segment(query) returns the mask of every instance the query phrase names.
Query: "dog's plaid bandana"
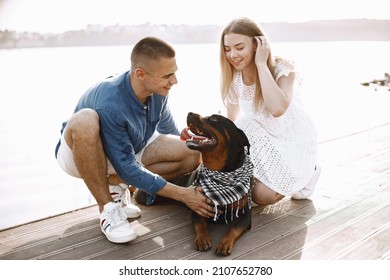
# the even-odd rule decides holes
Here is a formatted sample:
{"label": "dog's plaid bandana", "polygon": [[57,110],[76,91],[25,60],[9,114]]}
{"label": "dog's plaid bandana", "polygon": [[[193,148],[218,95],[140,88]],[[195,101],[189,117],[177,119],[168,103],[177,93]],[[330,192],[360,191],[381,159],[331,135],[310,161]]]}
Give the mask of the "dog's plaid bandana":
{"label": "dog's plaid bandana", "polygon": [[[225,220],[227,224],[226,218],[227,206],[237,201],[238,201],[246,195],[248,196],[249,209],[251,206],[251,183],[253,175],[253,171],[254,167],[249,155],[247,155],[243,164],[240,168],[232,172],[212,171],[208,169],[202,164],[199,171],[198,176],[194,184],[202,187],[207,197],[212,200],[215,206],[215,213],[214,220],[216,221],[219,217],[218,211],[218,206],[225,206]],[[236,213],[236,217],[238,217],[238,211],[240,207],[237,207]],[[230,217],[233,221],[233,212]]]}

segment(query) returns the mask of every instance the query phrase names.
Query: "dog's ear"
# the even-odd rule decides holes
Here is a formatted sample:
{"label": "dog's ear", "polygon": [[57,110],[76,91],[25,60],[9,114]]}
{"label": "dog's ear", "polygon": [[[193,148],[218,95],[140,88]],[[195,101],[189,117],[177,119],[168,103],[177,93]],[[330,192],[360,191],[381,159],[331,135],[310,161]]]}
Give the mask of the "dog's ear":
{"label": "dog's ear", "polygon": [[241,144],[245,147],[247,147],[247,153],[249,156],[250,152],[250,144],[248,139],[246,135],[241,129],[237,128],[238,131],[240,136],[240,140]]}

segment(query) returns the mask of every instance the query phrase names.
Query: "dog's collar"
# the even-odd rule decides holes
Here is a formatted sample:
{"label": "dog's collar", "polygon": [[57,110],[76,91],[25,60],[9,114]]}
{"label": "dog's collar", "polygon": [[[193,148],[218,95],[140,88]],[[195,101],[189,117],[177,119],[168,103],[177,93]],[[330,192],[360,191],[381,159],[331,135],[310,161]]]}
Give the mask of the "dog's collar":
{"label": "dog's collar", "polygon": [[[200,168],[197,179],[194,184],[202,187],[207,197],[212,200],[215,206],[215,210],[217,210],[218,206],[225,206],[225,221],[226,219],[226,212],[227,206],[239,201],[248,194],[248,206],[251,207],[251,183],[253,175],[253,171],[254,167],[249,155],[247,155],[242,166],[236,170],[231,172],[214,171],[210,170],[203,165]],[[219,217],[218,211],[214,211],[216,212],[214,219],[216,221]],[[236,215],[238,218],[238,213],[239,207],[237,207]],[[233,220],[233,215],[230,216]]]}

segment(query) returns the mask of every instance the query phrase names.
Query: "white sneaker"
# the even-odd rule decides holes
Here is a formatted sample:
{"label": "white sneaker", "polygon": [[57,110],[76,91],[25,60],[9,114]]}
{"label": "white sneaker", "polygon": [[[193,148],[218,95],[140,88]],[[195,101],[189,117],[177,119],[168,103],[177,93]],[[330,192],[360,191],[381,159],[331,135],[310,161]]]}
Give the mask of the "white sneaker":
{"label": "white sneaker", "polygon": [[135,239],[137,236],[134,230],[131,226],[127,219],[126,215],[123,210],[118,203],[110,202],[105,204],[103,210],[100,215],[100,223],[101,231],[104,233],[108,240],[114,243],[126,243],[130,241]]}
{"label": "white sneaker", "polygon": [[312,177],[308,183],[304,188],[297,192],[293,194],[292,194],[291,198],[299,200],[306,199],[311,196],[314,192],[317,182],[321,173],[321,166],[317,165],[312,176]]}
{"label": "white sneaker", "polygon": [[141,213],[141,211],[139,207],[135,205],[131,202],[130,192],[127,185],[123,183],[121,183],[117,185],[109,185],[109,190],[114,201],[114,202],[119,203],[122,209],[123,209],[127,216],[127,218],[136,218],[140,217]]}

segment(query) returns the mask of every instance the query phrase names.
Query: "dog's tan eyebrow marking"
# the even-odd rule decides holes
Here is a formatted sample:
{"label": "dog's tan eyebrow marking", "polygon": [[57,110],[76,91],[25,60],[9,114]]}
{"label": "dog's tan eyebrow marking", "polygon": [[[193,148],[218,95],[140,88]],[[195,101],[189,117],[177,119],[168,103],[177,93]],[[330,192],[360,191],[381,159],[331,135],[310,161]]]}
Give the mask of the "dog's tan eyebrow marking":
{"label": "dog's tan eyebrow marking", "polygon": [[229,132],[225,129],[227,128],[224,128],[224,134],[226,135],[226,139],[230,141],[230,137],[231,139],[230,134],[231,133],[227,133]]}

